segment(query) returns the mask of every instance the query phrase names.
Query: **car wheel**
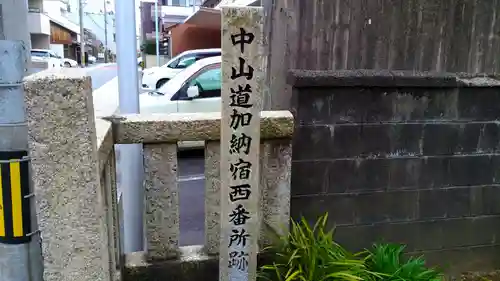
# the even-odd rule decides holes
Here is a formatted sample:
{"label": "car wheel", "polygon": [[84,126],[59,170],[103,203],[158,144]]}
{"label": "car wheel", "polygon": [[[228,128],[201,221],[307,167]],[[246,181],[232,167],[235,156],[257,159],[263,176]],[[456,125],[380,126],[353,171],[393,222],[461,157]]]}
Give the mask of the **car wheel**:
{"label": "car wheel", "polygon": [[157,90],[159,88],[169,81],[169,79],[161,79],[157,82],[156,86]]}
{"label": "car wheel", "polygon": [[64,65],[66,67],[71,67],[71,64],[69,62],[65,62]]}

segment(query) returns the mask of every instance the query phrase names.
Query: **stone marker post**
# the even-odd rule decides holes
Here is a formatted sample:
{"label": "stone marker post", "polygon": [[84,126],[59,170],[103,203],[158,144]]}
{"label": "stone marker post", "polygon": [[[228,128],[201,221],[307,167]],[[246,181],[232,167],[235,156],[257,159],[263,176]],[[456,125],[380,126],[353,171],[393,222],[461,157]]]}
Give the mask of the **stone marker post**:
{"label": "stone marker post", "polygon": [[259,181],[260,113],[262,109],[262,96],[264,76],[262,70],[262,34],[263,22],[262,9],[257,7],[236,8],[232,7],[222,7],[222,97],[221,142],[221,232],[219,281],[244,281],[256,279],[257,257],[260,223],[259,205]]}
{"label": "stone marker post", "polygon": [[99,161],[92,95],[91,79],[85,76],[85,71],[80,69],[66,69],[58,71],[46,71],[27,77],[25,84],[28,131],[28,139],[36,202],[42,241],[42,247],[44,267],[43,281],[111,281],[110,254],[108,250],[108,227],[106,222],[105,199],[100,180]]}

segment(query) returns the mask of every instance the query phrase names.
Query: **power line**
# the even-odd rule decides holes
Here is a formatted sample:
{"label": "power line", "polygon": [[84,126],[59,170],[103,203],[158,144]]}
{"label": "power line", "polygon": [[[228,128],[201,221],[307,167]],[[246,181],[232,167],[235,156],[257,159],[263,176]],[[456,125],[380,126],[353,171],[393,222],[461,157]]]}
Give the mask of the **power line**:
{"label": "power line", "polygon": [[96,22],[91,16],[90,14],[89,17],[92,21],[93,22],[95,23],[97,27],[98,27],[104,31],[105,31],[105,27],[104,29],[103,27],[99,25],[100,24]]}

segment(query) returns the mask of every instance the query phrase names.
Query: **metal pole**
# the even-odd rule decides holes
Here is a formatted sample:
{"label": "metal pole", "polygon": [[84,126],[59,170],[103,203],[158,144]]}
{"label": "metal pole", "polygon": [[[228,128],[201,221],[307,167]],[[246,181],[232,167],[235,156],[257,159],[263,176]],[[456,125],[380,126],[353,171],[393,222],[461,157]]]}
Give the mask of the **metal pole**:
{"label": "metal pole", "polygon": [[[143,166],[142,145],[118,145],[117,152],[120,156],[117,165],[117,170],[119,170],[119,184],[118,188],[122,191],[124,226],[124,250],[126,253],[131,252],[142,251],[144,247],[143,208],[143,203],[144,193],[142,187]],[[136,21],[135,16],[135,1],[129,0],[115,1],[116,25],[117,54],[119,93],[119,101],[120,113],[124,114],[131,113],[139,113],[139,89],[138,76],[137,53]]]}
{"label": "metal pole", "polygon": [[108,61],[107,51],[108,49],[108,33],[107,24],[108,26],[107,17],[107,1],[109,0],[104,0],[104,19],[105,27],[104,25],[105,37],[104,55],[104,60],[106,64]]}
{"label": "metal pole", "polygon": [[144,45],[146,41],[146,34],[145,30],[143,26],[144,19],[143,15],[144,7],[142,0],[140,3],[140,7],[141,17],[140,15],[141,22],[140,26],[141,36],[141,46],[143,47],[142,50],[141,54],[142,56],[142,60],[143,64],[142,65],[142,69],[145,69],[146,67],[146,51],[144,47]]}
{"label": "metal pole", "polygon": [[2,4],[0,4],[0,40],[5,40],[5,35],[3,29],[3,19]]}
{"label": "metal pole", "polygon": [[85,42],[83,17],[84,17],[83,6],[83,0],[79,0],[79,15],[80,35],[80,56],[81,66],[84,67],[85,65]]}
{"label": "metal pole", "polygon": [[158,1],[160,0],[155,0],[155,31],[156,49],[156,64],[158,68],[160,65],[160,57],[159,38],[159,21],[158,16],[159,18],[158,7]]}
{"label": "metal pole", "polygon": [[1,162],[0,169],[2,188],[0,192],[3,196],[2,207],[0,213],[0,281],[43,281],[43,266],[40,237],[36,217],[32,185],[29,173],[29,161],[18,161],[15,165],[11,159],[22,159],[22,155],[28,156],[28,140],[24,101],[24,91],[22,83],[27,63],[27,54],[25,44],[21,41],[7,41],[1,40],[0,45],[0,103],[0,158]]}
{"label": "metal pole", "polygon": [[[0,0],[0,40],[22,40],[25,44],[27,54],[29,54],[31,46],[30,34],[28,26],[28,0],[24,0],[10,1]],[[29,55],[26,67],[26,74],[31,73],[31,59]],[[41,0],[40,3],[34,3],[32,8],[36,8],[43,12],[43,3]]]}

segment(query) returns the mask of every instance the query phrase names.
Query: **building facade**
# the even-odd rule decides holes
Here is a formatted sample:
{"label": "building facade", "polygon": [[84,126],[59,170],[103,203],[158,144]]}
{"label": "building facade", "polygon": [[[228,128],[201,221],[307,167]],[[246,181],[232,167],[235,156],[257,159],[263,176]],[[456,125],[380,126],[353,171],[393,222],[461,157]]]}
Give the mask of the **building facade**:
{"label": "building facade", "polygon": [[31,49],[51,49],[62,57],[71,58],[75,59],[78,46],[79,35],[79,26],[68,20],[65,16],[65,12],[67,8],[67,3],[62,0],[28,0],[28,28],[30,33]]}
{"label": "building facade", "polygon": [[[158,0],[159,10],[158,12],[160,31],[165,32],[171,27],[183,23],[187,18],[198,10],[203,0]],[[144,0],[141,4],[141,18],[140,16],[142,31],[146,39],[155,39],[155,5],[154,0]]]}

